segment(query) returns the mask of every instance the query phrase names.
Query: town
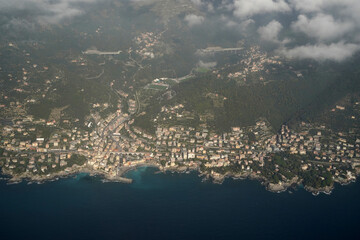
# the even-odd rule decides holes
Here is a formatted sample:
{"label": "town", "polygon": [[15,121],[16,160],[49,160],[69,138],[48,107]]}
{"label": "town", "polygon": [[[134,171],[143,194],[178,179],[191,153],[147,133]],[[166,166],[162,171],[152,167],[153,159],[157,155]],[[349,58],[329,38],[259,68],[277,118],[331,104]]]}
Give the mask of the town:
{"label": "town", "polygon": [[[121,174],[126,169],[144,165],[155,166],[164,171],[180,171],[197,170],[218,182],[223,181],[226,176],[242,177],[251,176],[269,181],[273,185],[278,185],[274,189],[282,189],[279,184],[284,186],[298,176],[292,173],[299,171],[305,172],[324,167],[332,175],[331,184],[335,181],[344,183],[354,180],[359,170],[360,162],[360,139],[354,139],[356,133],[335,133],[323,126],[316,126],[304,123],[300,124],[300,132],[291,131],[285,124],[276,135],[269,123],[264,119],[257,120],[256,125],[245,128],[233,127],[230,133],[217,134],[205,128],[199,129],[182,126],[157,127],[155,136],[151,135],[132,125],[133,121],[128,114],[118,111],[104,119],[94,116],[97,121],[93,123],[95,127],[93,131],[89,132],[78,129],[64,130],[50,136],[46,141],[44,137],[37,137],[34,141],[21,139],[35,132],[35,126],[53,124],[42,120],[35,120],[31,118],[19,119],[11,126],[4,127],[2,131],[2,138],[0,147],[4,149],[1,159],[1,163],[4,173],[14,176],[18,180],[22,178],[47,179],[53,178],[59,171],[63,174],[84,169],[95,174],[100,174],[109,179],[122,179]],[[287,153],[291,156],[299,156],[302,161],[290,158],[286,161],[291,161],[300,168],[295,171],[285,169],[289,174],[281,173],[279,178],[266,179],[264,172],[272,171],[269,177],[281,172],[281,166],[275,163],[275,168],[269,168],[269,164],[277,153]],[[172,109],[163,109],[163,114],[172,115],[176,118],[176,112],[183,106],[177,106]],[[318,176],[325,182],[325,177]]]}
{"label": "town", "polygon": [[[280,130],[274,129],[266,118],[259,118],[254,125],[243,127],[233,126],[230,131],[220,133],[205,124],[196,127],[185,124],[187,120],[194,120],[194,114],[186,109],[183,104],[164,105],[161,110],[151,121],[155,128],[155,133],[151,133],[135,125],[134,120],[144,114],[137,91],[131,93],[115,89],[113,80],[110,84],[111,93],[105,92],[105,97],[111,99],[111,94],[117,97],[111,102],[94,102],[90,104],[90,114],[84,118],[83,122],[64,113],[70,106],[52,107],[48,118],[35,117],[28,113],[29,107],[56,94],[58,90],[54,85],[59,85],[65,77],[63,71],[50,68],[40,63],[33,63],[28,52],[24,51],[19,53],[25,60],[18,75],[7,74],[8,81],[16,83],[12,91],[21,94],[29,92],[36,92],[31,97],[27,97],[23,102],[10,100],[7,93],[2,93],[0,100],[7,103],[0,105],[1,116],[0,166],[4,174],[10,176],[13,183],[26,179],[33,181],[43,181],[80,172],[103,175],[107,180],[127,182],[132,180],[123,177],[127,170],[142,166],[152,166],[164,171],[186,172],[195,170],[206,179],[219,183],[223,182],[226,177],[259,179],[271,191],[282,191],[291,186],[303,183],[310,192],[331,191],[335,182],[344,184],[353,181],[360,172],[360,147],[359,128],[352,129],[347,132],[334,131],[319,123],[308,123],[302,122],[293,130],[287,125],[283,125]],[[248,49],[239,63],[210,71],[216,78],[235,79],[240,86],[260,82],[264,84],[271,82],[257,72],[268,73],[284,63],[276,56],[269,57],[256,46]],[[144,60],[157,57],[156,46],[160,44],[161,34],[147,32],[135,37],[136,50],[128,49],[129,59],[140,66]],[[168,90],[173,86],[197,77],[191,71],[188,75],[179,78],[161,77],[146,82],[141,91],[155,91]],[[80,63],[78,67],[83,67],[91,63],[88,55],[101,54],[95,50],[91,50],[68,60],[69,64]],[[205,95],[212,100],[215,107],[222,107],[227,98],[219,94],[210,92]],[[341,113],[346,111],[346,106],[336,105],[330,112]],[[46,75],[45,84],[33,84],[34,78]],[[101,73],[96,72],[96,77],[85,77],[90,80],[99,79],[105,72],[103,68]],[[122,53],[118,52],[104,52],[106,57],[113,59],[111,55]],[[291,71],[294,76],[302,78],[301,72]],[[359,115],[359,102],[355,102],[354,106]],[[256,80],[249,81],[250,74],[255,74]],[[16,48],[15,44],[9,43],[8,49]],[[356,122],[355,115],[348,117]],[[96,64],[102,68],[104,63]],[[79,92],[84,95],[83,87]]]}

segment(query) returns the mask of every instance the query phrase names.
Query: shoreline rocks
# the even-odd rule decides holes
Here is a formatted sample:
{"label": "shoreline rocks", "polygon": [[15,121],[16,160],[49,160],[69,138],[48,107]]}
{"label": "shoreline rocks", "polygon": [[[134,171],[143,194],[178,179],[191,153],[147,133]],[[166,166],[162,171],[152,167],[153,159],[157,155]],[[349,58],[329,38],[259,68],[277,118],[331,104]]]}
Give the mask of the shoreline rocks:
{"label": "shoreline rocks", "polygon": [[[277,184],[271,183],[265,178],[263,176],[249,172],[237,173],[227,172],[222,174],[212,171],[210,173],[207,171],[202,171],[198,168],[193,168],[185,166],[165,168],[154,162],[142,164],[134,166],[124,167],[120,168],[118,174],[115,176],[110,175],[105,172],[91,169],[86,166],[81,166],[75,165],[69,169],[46,175],[34,175],[30,173],[25,173],[18,175],[10,175],[12,174],[1,169],[3,174],[9,176],[9,178],[2,178],[2,180],[7,180],[7,184],[16,184],[26,180],[28,184],[35,183],[40,184],[44,182],[57,180],[60,178],[66,178],[81,173],[86,173],[92,176],[100,175],[103,179],[103,182],[118,182],[130,184],[134,180],[123,176],[129,171],[134,170],[140,167],[154,167],[160,170],[157,172],[167,173],[165,172],[187,173],[191,171],[198,171],[198,176],[203,178],[202,181],[210,180],[216,184],[222,184],[226,178],[231,178],[235,180],[242,180],[247,179],[260,181],[269,192],[280,193],[285,191],[292,187],[297,187],[301,184],[302,180],[297,177],[297,176],[286,182],[281,182]],[[330,194],[334,188],[334,183],[333,185],[320,188],[314,188],[309,186],[305,186],[304,189],[316,196],[321,193]],[[347,185],[355,181],[352,179],[348,181],[344,180],[340,181],[336,178],[335,182],[341,185]]]}

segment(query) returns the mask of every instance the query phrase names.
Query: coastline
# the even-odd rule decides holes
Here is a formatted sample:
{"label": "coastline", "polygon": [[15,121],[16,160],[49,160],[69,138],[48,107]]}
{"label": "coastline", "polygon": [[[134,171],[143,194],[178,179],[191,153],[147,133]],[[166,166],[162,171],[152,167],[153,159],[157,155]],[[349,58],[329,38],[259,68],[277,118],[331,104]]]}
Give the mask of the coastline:
{"label": "coastline", "polygon": [[[247,179],[259,181],[265,188],[268,191],[275,193],[280,193],[285,192],[291,188],[299,188],[302,184],[303,180],[298,178],[297,176],[290,180],[285,182],[280,182],[277,184],[272,183],[267,179],[260,175],[253,173],[248,172],[240,173],[235,173],[227,172],[224,174],[215,173],[212,174],[206,171],[202,171],[197,168],[188,169],[173,167],[161,170],[160,172],[165,172],[170,171],[172,172],[183,173],[190,170],[195,170],[199,172],[198,176],[204,181],[210,181],[215,184],[222,184],[227,178],[231,178],[234,180],[243,180]],[[352,179],[348,181],[343,181],[335,180],[333,185],[319,188],[315,188],[306,186],[304,188],[306,191],[311,193],[312,195],[317,196],[321,193],[328,195],[330,195],[335,187],[335,184],[338,184],[342,186],[350,184],[356,182],[356,179]]]}
{"label": "coastline", "polygon": [[62,178],[67,178],[77,174],[84,173],[91,175],[89,176],[94,176],[98,175],[104,178],[104,180],[115,182],[128,183],[132,183],[132,179],[126,178],[122,176],[124,175],[111,176],[101,171],[96,171],[85,166],[80,166],[76,165],[68,169],[58,172],[50,174],[44,175],[35,175],[27,173],[22,173],[24,174],[14,176],[2,170],[3,175],[9,177],[6,179],[8,184],[15,184],[20,183],[24,181],[30,183],[34,182],[41,183],[52,181]]}
{"label": "coastline", "polygon": [[[35,182],[39,184],[57,180],[61,178],[67,178],[81,173],[85,173],[91,176],[100,176],[103,178],[103,182],[116,182],[130,184],[134,181],[133,180],[124,176],[129,172],[142,167],[150,167],[158,169],[157,173],[164,173],[168,172],[184,174],[193,171],[198,172],[198,176],[204,181],[210,181],[215,184],[221,184],[228,178],[235,180],[243,180],[247,179],[260,181],[259,182],[264,186],[266,190],[275,193],[281,193],[286,191],[291,187],[296,188],[302,185],[302,180],[297,177],[297,176],[286,182],[272,183],[261,175],[249,172],[237,173],[227,172],[223,174],[213,172],[203,171],[196,167],[179,166],[169,167],[166,168],[155,162],[149,162],[132,166],[120,167],[116,176],[110,175],[105,172],[91,169],[87,165],[81,166],[75,165],[62,171],[45,175],[34,175],[29,173],[25,173],[18,175],[13,175],[1,169],[2,176],[0,180],[6,180],[8,185],[20,183],[24,181],[28,182],[30,184]],[[329,196],[334,188],[334,183],[330,186],[316,188],[305,186],[304,189],[313,194],[311,195],[318,196],[321,192]],[[343,186],[357,181],[356,179],[352,179],[348,181],[342,180],[333,182]]]}

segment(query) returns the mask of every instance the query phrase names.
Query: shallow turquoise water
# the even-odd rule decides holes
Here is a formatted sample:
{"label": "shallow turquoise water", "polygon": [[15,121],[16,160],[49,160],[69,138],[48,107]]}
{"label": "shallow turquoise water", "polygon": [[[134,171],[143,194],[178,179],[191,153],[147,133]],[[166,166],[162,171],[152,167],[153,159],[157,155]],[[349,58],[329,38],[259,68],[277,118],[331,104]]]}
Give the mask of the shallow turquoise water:
{"label": "shallow turquoise water", "polygon": [[134,179],[134,184],[102,183],[100,178],[83,175],[48,183],[28,185],[24,183],[13,185],[7,185],[3,182],[0,183],[0,239],[359,239],[358,227],[360,223],[360,181],[346,186],[338,186],[330,196],[322,194],[315,197],[301,189],[279,194],[269,193],[256,181],[238,181],[228,180],[221,186],[202,181],[195,173],[189,174],[153,174],[157,170],[150,168],[142,168],[127,174]]}

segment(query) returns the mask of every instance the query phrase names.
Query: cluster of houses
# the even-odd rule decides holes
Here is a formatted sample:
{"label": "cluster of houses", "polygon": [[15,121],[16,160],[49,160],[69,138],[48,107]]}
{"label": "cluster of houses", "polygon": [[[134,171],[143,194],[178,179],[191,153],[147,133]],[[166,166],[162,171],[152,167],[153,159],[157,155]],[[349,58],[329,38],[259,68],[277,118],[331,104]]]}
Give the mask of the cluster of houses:
{"label": "cluster of houses", "polygon": [[[229,78],[236,78],[244,81],[245,83],[247,80],[247,76],[252,73],[254,73],[265,70],[265,66],[270,65],[282,65],[282,62],[280,61],[278,56],[270,57],[268,57],[266,53],[260,51],[260,47],[258,46],[254,46],[249,48],[246,52],[243,59],[240,62],[241,67],[242,65],[242,69],[243,70],[232,73],[230,73],[226,76]],[[265,79],[262,77],[258,79],[262,81]],[[269,71],[268,69],[265,71]]]}
{"label": "cluster of houses", "polygon": [[[133,166],[148,162],[161,164],[165,168],[182,167],[197,168],[201,166],[208,168],[226,167],[235,164],[241,166],[241,170],[251,172],[254,164],[259,167],[263,167],[265,159],[273,153],[280,152],[303,155],[311,154],[314,158],[312,162],[325,163],[340,162],[352,164],[360,160],[360,138],[350,143],[348,134],[342,133],[334,133],[322,126],[318,126],[302,123],[298,132],[292,131],[284,124],[278,134],[274,134],[270,124],[265,120],[260,120],[253,126],[244,128],[233,127],[230,133],[217,134],[205,128],[198,129],[183,126],[157,127],[155,136],[146,133],[132,125],[124,115],[118,114],[112,114],[108,118],[98,122],[96,128],[90,133],[79,129],[67,130],[52,135],[47,139],[38,136],[35,140],[22,140],[14,136],[20,132],[23,136],[35,131],[35,127],[29,127],[30,120],[18,121],[12,126],[3,127],[0,146],[8,152],[17,152],[16,157],[6,156],[4,166],[9,169],[14,169],[22,165],[26,167],[27,171],[45,173],[52,168],[56,169],[66,166],[73,153],[81,154],[87,157],[89,166],[110,176],[116,176],[120,166]],[[311,163],[302,166],[303,170],[307,170]],[[256,170],[259,175],[260,170]]]}
{"label": "cluster of houses", "polygon": [[155,56],[153,47],[154,48],[159,42],[159,36],[158,36],[152,32],[144,32],[146,33],[142,33],[137,37],[135,38],[135,42],[138,46],[138,48],[135,52],[141,56],[142,56],[143,59],[149,58],[153,59]]}

